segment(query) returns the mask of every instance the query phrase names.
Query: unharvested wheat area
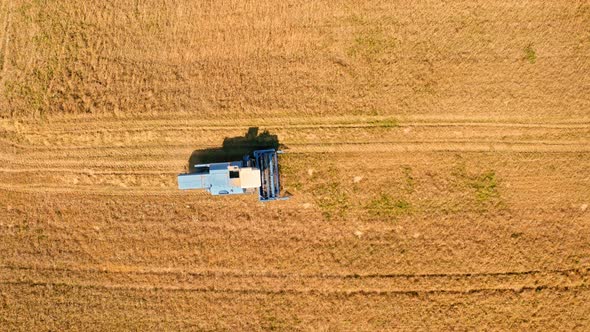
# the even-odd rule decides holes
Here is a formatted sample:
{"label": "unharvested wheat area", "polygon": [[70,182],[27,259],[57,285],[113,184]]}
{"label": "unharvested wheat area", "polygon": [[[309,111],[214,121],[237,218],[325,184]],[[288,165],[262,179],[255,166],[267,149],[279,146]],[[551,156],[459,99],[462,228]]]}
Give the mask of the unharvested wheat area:
{"label": "unharvested wheat area", "polygon": [[[190,1],[186,0],[106,1],[0,0],[0,330],[548,330],[590,330],[590,2],[586,1],[297,1]],[[185,171],[193,150],[219,147],[225,138],[242,136],[252,126],[278,136],[286,152],[280,160],[283,189],[292,195],[289,200],[261,204],[253,195],[214,198],[205,192],[177,190],[176,175]]]}

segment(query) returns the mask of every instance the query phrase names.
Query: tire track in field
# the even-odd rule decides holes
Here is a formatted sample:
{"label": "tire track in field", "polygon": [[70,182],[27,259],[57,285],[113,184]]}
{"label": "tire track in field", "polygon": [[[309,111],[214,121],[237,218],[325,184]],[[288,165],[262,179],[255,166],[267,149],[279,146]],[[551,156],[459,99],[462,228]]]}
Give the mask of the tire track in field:
{"label": "tire track in field", "polygon": [[303,129],[363,129],[384,127],[389,128],[424,127],[433,127],[518,128],[565,129],[586,129],[590,127],[590,119],[582,119],[575,121],[528,122],[519,120],[499,119],[482,119],[478,121],[468,118],[455,119],[443,117],[409,117],[401,119],[381,116],[355,116],[343,117],[307,118],[272,118],[268,120],[249,119],[226,121],[228,120],[196,120],[192,118],[185,120],[178,119],[154,118],[146,120],[131,119],[127,120],[107,119],[102,120],[98,119],[85,123],[66,123],[67,125],[51,120],[47,122],[20,122],[0,121],[0,126],[11,132],[16,132],[20,134],[36,135],[40,134],[93,133],[152,131],[156,132],[169,131],[191,131],[195,130],[212,131],[243,131],[252,126],[275,130],[290,129],[298,130]]}
{"label": "tire track in field", "polygon": [[135,268],[123,268],[119,269],[25,266],[3,265],[0,269],[4,270],[2,284],[36,286],[60,286],[90,288],[205,292],[258,294],[316,294],[320,295],[341,294],[375,295],[398,294],[469,294],[485,292],[519,292],[527,290],[539,291],[544,289],[565,290],[576,288],[588,289],[588,280],[590,268],[575,268],[544,271],[540,270],[495,272],[410,274],[406,273],[366,274],[309,274],[266,272],[244,272],[207,270],[195,271]]}
{"label": "tire track in field", "polygon": [[527,291],[536,291],[549,290],[557,292],[571,292],[572,290],[589,291],[589,286],[585,284],[578,284],[563,286],[522,286],[498,288],[488,287],[477,288],[461,290],[457,289],[442,289],[388,290],[371,289],[337,290],[297,289],[286,289],[274,290],[255,288],[244,289],[242,288],[232,288],[185,286],[156,286],[152,285],[83,283],[38,281],[21,281],[13,280],[11,281],[0,281],[0,285],[13,286],[44,287],[55,287],[86,288],[106,290],[130,290],[153,291],[182,292],[217,293],[239,294],[246,295],[279,295],[284,294],[316,296],[377,296],[400,295],[412,296],[427,295],[458,294],[469,295],[487,293],[521,293]]}
{"label": "tire track in field", "polygon": [[[140,197],[144,196],[175,197],[180,200],[185,199],[188,197],[192,200],[198,196],[207,201],[211,200],[210,195],[205,191],[192,190],[188,191],[181,191],[177,189],[175,182],[173,184],[165,187],[156,185],[148,186],[135,186],[131,184],[122,185],[99,183],[79,185],[68,185],[61,183],[54,183],[53,185],[39,184],[33,184],[9,185],[0,183],[0,191],[7,192],[34,194],[43,194],[48,193],[57,194],[80,195],[90,195],[120,197],[126,197],[133,196]],[[534,211],[539,211],[535,206],[544,205],[551,209],[555,209],[561,207],[563,203],[548,203],[546,199],[530,199],[531,192],[518,194],[527,199],[525,207],[518,207],[523,211],[527,210]],[[482,213],[477,209],[471,210],[464,208],[460,211],[467,212],[473,212]],[[547,194],[547,190],[534,190],[540,195]],[[170,178],[175,181],[176,177],[175,176]],[[511,203],[515,208],[517,203]]]}
{"label": "tire track in field", "polygon": [[586,274],[590,273],[590,267],[581,267],[560,269],[512,271],[482,272],[459,272],[437,273],[372,273],[360,274],[356,273],[344,274],[325,273],[305,274],[274,272],[239,272],[227,270],[189,270],[185,270],[165,268],[158,269],[139,267],[125,267],[117,268],[95,267],[81,267],[77,268],[69,267],[44,266],[11,265],[5,264],[0,266],[1,269],[20,271],[45,271],[72,272],[103,273],[159,275],[184,275],[184,274],[208,277],[218,277],[222,276],[241,277],[289,278],[287,277],[309,278],[332,279],[361,279],[384,278],[390,279],[397,278],[444,278],[448,277],[455,278],[488,277],[511,276],[520,276],[542,274],[557,274],[580,273]]}
{"label": "tire track in field", "polygon": [[[3,191],[36,192],[47,190],[53,192],[76,192],[85,193],[92,190],[115,195],[126,193],[170,193],[174,187],[171,183],[176,174],[184,171],[192,150],[219,147],[211,144],[177,143],[184,134],[177,137],[167,137],[162,143],[159,136],[147,137],[147,142],[128,144],[125,135],[90,137],[84,142],[77,142],[75,137],[90,132],[104,133],[106,129],[125,134],[131,131],[160,131],[189,130],[191,126],[177,126],[180,121],[173,119],[164,121],[156,119],[144,120],[145,127],[103,128],[95,131],[87,128],[76,128],[55,132],[76,134],[60,143],[64,146],[49,146],[53,138],[49,134],[55,124],[51,121],[36,130],[21,130],[27,125],[12,125],[4,123],[3,130],[13,130],[21,135],[28,132],[45,138],[33,138],[44,145],[39,145],[23,143],[12,134],[2,139],[0,143],[8,145],[10,149],[0,153],[0,159],[3,167],[0,172],[7,179],[0,187]],[[315,124],[289,123],[284,127],[276,127],[278,131],[295,132],[304,128],[323,130],[320,142],[307,138],[292,137],[282,142],[289,147],[287,152],[298,154],[354,153],[463,152],[508,152],[579,153],[590,152],[590,143],[583,140],[530,139],[540,133],[534,130],[524,139],[499,139],[503,131],[485,132],[490,138],[482,138],[477,130],[467,131],[468,137],[458,138],[451,137],[447,138],[426,139],[385,137],[379,141],[369,141],[366,136],[354,134],[359,130],[380,127],[384,118],[369,121],[356,119],[360,123],[331,123],[318,118],[310,121],[325,121]],[[414,121],[387,128],[388,132],[396,131],[399,136],[403,128],[419,126],[426,128],[442,128],[446,126],[469,129],[465,126],[500,128],[518,127],[523,128],[547,126],[539,123],[450,122],[418,122]],[[566,132],[574,128],[587,128],[586,123],[563,123],[548,125],[560,128],[542,128],[556,135],[563,131],[574,138],[585,138],[578,132]],[[218,126],[207,126],[200,131],[243,130],[248,127],[223,125],[220,121]],[[109,122],[114,126],[128,126],[128,122]],[[43,177],[29,177],[37,169]],[[80,174],[82,182],[72,178],[71,174]],[[99,122],[90,122],[91,125],[105,126]],[[126,187],[138,187],[142,190],[131,190]],[[32,179],[38,183],[24,185]],[[344,137],[354,137],[352,141],[346,141]],[[206,137],[205,141],[210,140],[214,135]],[[137,122],[131,121],[132,125],[137,126]],[[206,123],[199,119],[196,123]]]}
{"label": "tire track in field", "polygon": [[176,171],[158,171],[160,170],[152,171],[106,171],[86,169],[79,169],[57,168],[40,168],[18,169],[0,168],[0,173],[4,172],[7,173],[37,173],[41,172],[46,173],[70,173],[90,175],[90,176],[97,175],[154,175],[171,174],[176,175],[179,173]]}
{"label": "tire track in field", "polygon": [[[427,140],[423,139],[419,140],[410,138],[402,140],[378,141],[361,141],[353,142],[339,141],[331,139],[326,139],[321,142],[297,142],[286,140],[281,141],[290,152],[295,147],[306,146],[357,145],[362,144],[366,145],[371,144],[413,145],[422,144],[470,144],[511,145],[568,146],[585,146],[590,145],[590,141],[582,140],[541,140],[537,139],[529,140],[501,139],[482,139],[480,136],[474,139],[449,137],[450,138],[439,138]],[[208,143],[204,144],[173,143],[165,144],[160,143],[130,144],[118,143],[111,145],[102,144],[96,145],[44,146],[18,143],[5,141],[4,144],[24,150],[34,150],[26,154],[46,152],[56,153],[56,152],[65,154],[71,151],[98,150],[108,150],[109,152],[120,150],[142,150],[137,152],[153,149],[167,150],[171,148],[182,150],[191,149],[196,149],[219,148],[221,144],[216,145]]]}
{"label": "tire track in field", "polygon": [[[264,129],[271,130],[281,130],[290,129],[294,130],[307,129],[358,129],[381,128],[433,127],[437,128],[458,127],[493,128],[529,128],[552,129],[586,129],[590,127],[590,123],[568,124],[515,123],[499,123],[469,122],[465,123],[439,122],[428,123],[424,122],[409,122],[390,124],[375,122],[363,123],[339,124],[272,124],[264,125]],[[248,126],[239,125],[227,126],[205,126],[199,125],[189,126],[165,125],[151,124],[152,125],[139,126],[134,128],[126,126],[121,128],[100,128],[88,129],[78,128],[55,130],[44,130],[43,133],[50,134],[58,134],[75,133],[79,134],[98,133],[125,132],[135,132],[154,131],[158,132],[167,131],[192,131],[196,130],[211,131],[247,130]],[[21,131],[20,134],[39,134],[40,130],[30,130],[28,131]]]}
{"label": "tire track in field", "polygon": [[[165,174],[183,172],[191,153],[177,153],[173,154],[169,151],[154,154],[147,153],[135,155],[126,154],[120,155],[108,155],[100,156],[90,153],[78,155],[55,156],[45,159],[41,157],[29,156],[15,156],[0,154],[0,160],[5,170],[17,170],[34,168],[43,169],[64,169],[68,172],[90,169],[96,169],[104,175],[109,173],[113,174],[117,172],[129,174],[133,172],[140,174],[148,174],[150,170],[158,170]],[[496,145],[461,143],[448,144],[438,143],[410,144],[382,143],[335,143],[333,144],[307,145],[294,145],[287,152],[292,154],[358,153],[393,153],[416,152],[426,153],[441,152],[472,152],[476,153],[485,152],[534,153],[540,152],[545,153],[585,153],[590,152],[590,145],[546,145],[526,144]]]}
{"label": "tire track in field", "polygon": [[[462,151],[473,152],[563,152],[590,152],[590,142],[533,141],[529,142],[485,140],[456,140],[390,141],[383,141],[300,143],[284,142],[288,146],[287,153],[323,153],[354,152],[376,153],[381,152],[406,152],[410,151],[429,152],[458,152]],[[189,147],[185,145],[157,146],[149,146],[101,148],[88,148],[73,150],[45,150],[50,155],[44,156],[42,152],[16,155],[4,153],[0,153],[0,160],[17,165],[36,165],[44,167],[49,167],[59,165],[84,165],[93,164],[97,166],[124,164],[128,166],[155,162],[153,156],[168,160],[168,163],[182,159],[188,160],[189,155],[185,155],[185,151],[194,149],[195,145]],[[117,157],[133,158],[134,160],[124,162],[119,160],[113,161],[108,160]],[[210,148],[210,146],[197,146],[196,150]],[[101,155],[93,150],[104,151]],[[51,156],[51,160],[42,157]],[[136,160],[141,158],[150,160]],[[75,154],[71,151],[80,152]]]}
{"label": "tire track in field", "polygon": [[[397,132],[394,136],[398,136],[402,133],[396,127],[409,129],[421,126],[425,128],[434,128],[449,126],[465,128],[468,137],[461,139],[453,137],[453,132],[442,131],[449,137],[428,140],[412,139],[398,139],[387,142],[350,142],[334,140],[330,130],[344,129],[345,133],[339,132],[335,134],[350,137],[363,136],[345,131],[383,127],[382,125],[364,121],[366,123],[346,124],[329,124],[309,125],[305,124],[278,126],[279,132],[295,132],[305,128],[324,131],[326,137],[316,139],[323,142],[301,142],[309,139],[301,137],[293,138],[295,143],[283,139],[283,143],[295,148],[290,151],[296,153],[298,149],[304,149],[304,152],[332,152],[349,151],[354,145],[375,143],[397,145],[397,151],[429,151],[423,145],[444,144],[431,149],[435,151],[448,150],[467,151],[510,150],[513,145],[517,151],[527,151],[526,145],[530,145],[533,151],[566,151],[565,146],[571,146],[574,151],[586,151],[585,146],[590,145],[585,139],[577,140],[517,139],[498,139],[503,131],[486,132],[490,139],[482,139],[480,132],[472,129],[477,127],[508,128],[512,126],[527,128],[544,124],[484,123],[460,123],[410,123],[401,125],[395,124],[393,128],[386,128]],[[52,136],[46,126],[24,132],[21,125],[16,127],[18,134],[10,135],[0,141],[14,149],[51,152],[64,154],[73,150],[94,150],[103,148],[112,154],[119,149],[143,149],[138,153],[145,155],[146,149],[195,148],[215,147],[213,135],[210,143],[198,144],[187,142],[187,136],[178,131],[193,130],[205,131],[222,129],[227,132],[229,128],[242,131],[248,127],[238,126],[208,127],[195,128],[187,127],[172,127],[162,128],[152,125],[136,128],[130,128],[124,123],[124,128],[116,129],[101,128],[96,130],[77,132],[78,128],[60,131]],[[546,133],[574,135],[574,137],[585,138],[585,133],[577,133],[550,130]],[[590,130],[590,126],[582,125],[560,124],[561,130],[565,126],[569,130],[582,128]],[[15,138],[20,135],[33,135],[33,140],[39,144],[23,143],[32,139]],[[98,137],[87,137],[82,134],[86,132],[97,133]],[[163,137],[156,132],[166,132],[171,133]],[[380,148],[377,152],[386,152],[392,150]],[[452,144],[464,144],[465,147],[449,146]],[[541,134],[537,132],[527,134],[531,137]],[[326,146],[327,151],[323,151],[317,146]],[[132,143],[137,138],[144,143]],[[64,134],[72,134],[63,141]],[[133,132],[142,132],[140,136],[133,134]],[[108,134],[114,132],[120,134],[113,136]],[[338,145],[342,146],[338,149],[333,148]],[[58,146],[51,146],[52,141]],[[435,134],[440,137],[440,131]],[[474,127],[469,131],[470,126]]]}
{"label": "tire track in field", "polygon": [[153,123],[134,127],[124,124],[117,128],[111,128],[98,126],[90,129],[76,127],[64,129],[51,129],[46,126],[41,127],[33,126],[33,128],[28,130],[18,130],[18,134],[25,135],[56,134],[62,134],[73,133],[77,134],[100,133],[139,132],[151,131],[156,132],[179,131],[193,131],[197,130],[202,131],[246,131],[249,127],[254,126],[260,127],[267,130],[299,130],[306,129],[310,130],[325,129],[360,129],[383,128],[417,128],[421,127],[432,128],[454,128],[458,127],[489,128],[551,129],[586,129],[590,128],[590,122],[576,123],[555,123],[551,124],[533,123],[514,123],[460,122],[402,122],[404,123],[374,120],[368,121],[367,120],[354,123],[325,123],[315,124],[311,123],[293,124],[279,124],[253,125],[249,126],[239,125],[222,125],[216,126],[195,124],[191,126],[184,125],[180,126],[174,123],[169,124],[167,123],[159,124]]}
{"label": "tire track in field", "polygon": [[[580,118],[549,118],[541,119],[537,117],[532,121],[530,116],[511,117],[494,115],[478,116],[459,114],[454,114],[441,110],[436,111],[437,115],[420,114],[416,115],[348,115],[326,116],[310,116],[291,114],[285,116],[279,115],[268,116],[264,118],[259,117],[245,118],[221,118],[217,116],[196,118],[194,114],[185,112],[149,114],[142,113],[116,116],[109,114],[95,114],[91,115],[77,114],[52,115],[44,125],[45,127],[49,122],[52,126],[79,127],[92,126],[96,124],[118,126],[126,126],[130,123],[136,123],[144,126],[150,123],[159,125],[168,123],[179,124],[177,123],[190,124],[194,126],[239,126],[243,127],[272,125],[281,126],[293,124],[346,124],[372,121],[395,120],[401,123],[412,122],[422,123],[426,122],[477,123],[514,123],[526,125],[547,125],[590,124],[590,117]],[[18,120],[25,124],[39,124],[38,120],[25,117]]]}
{"label": "tire track in field", "polygon": [[9,55],[8,47],[9,41],[9,34],[11,15],[12,10],[11,5],[12,1],[8,0],[3,1],[4,4],[2,10],[6,13],[4,14],[5,20],[3,29],[3,33],[1,38],[0,53],[0,87],[4,87],[4,82],[6,77],[7,67],[6,63]]}
{"label": "tire track in field", "polygon": [[[162,196],[178,196],[180,200],[184,196],[189,196],[188,193],[181,194],[175,185],[163,188],[158,186],[146,187],[144,186],[139,189],[130,189],[130,185],[123,186],[107,185],[102,185],[98,186],[94,185],[75,186],[71,185],[56,184],[55,186],[37,185],[10,185],[0,184],[0,191],[9,192],[35,194],[51,193],[60,194],[86,195],[93,194],[104,196]],[[196,195],[201,195],[206,198],[205,193],[190,191],[191,200]]]}
{"label": "tire track in field", "polygon": [[[46,158],[37,156],[0,156],[3,166],[0,176],[4,176],[4,181],[0,186],[0,190],[19,192],[39,192],[46,191],[58,193],[83,193],[94,192],[111,195],[172,194],[176,188],[174,184],[175,175],[184,171],[187,161],[188,152],[171,155],[172,151],[160,148],[151,152],[144,151],[141,155],[123,155],[119,156],[107,155],[100,156],[87,150],[84,155],[50,156]],[[346,146],[334,144],[330,145],[304,145],[296,146],[289,153],[318,154],[340,152],[366,153],[419,151],[424,152],[453,152],[457,151],[476,152],[504,151],[519,152],[541,151],[547,153],[547,149],[525,147],[521,150],[513,149],[477,149],[472,146],[450,149],[448,145],[436,144],[426,148],[419,146],[410,150],[407,146],[383,144],[379,146],[372,143],[350,144]],[[548,150],[553,153],[580,153],[567,147],[557,150]],[[80,183],[70,175],[78,174],[84,177]],[[41,176],[30,177],[26,174],[34,173],[36,169]]]}
{"label": "tire track in field", "polygon": [[[507,152],[561,152],[565,153],[590,152],[590,144],[578,143],[562,143],[548,142],[512,143],[481,141],[483,142],[463,141],[446,142],[435,140],[434,141],[410,142],[399,141],[369,142],[302,143],[287,143],[289,147],[285,151],[291,154],[304,153],[355,152],[375,153],[380,152],[396,152],[419,151],[424,152],[457,151],[490,152],[496,151]],[[0,153],[0,160],[10,164],[23,166],[27,165],[50,168],[59,166],[72,165],[82,166],[87,165],[123,167],[152,164],[166,160],[168,164],[180,161],[187,162],[193,147],[177,146],[163,147],[154,147],[120,148],[122,147],[75,150],[81,153],[74,153],[70,150],[54,153],[50,151],[31,154],[14,154]],[[194,150],[205,149],[205,146]],[[120,160],[126,158],[132,160]]]}
{"label": "tire track in field", "polygon": [[[33,173],[37,172],[50,173],[59,173],[95,175],[150,175],[177,174],[182,169],[171,169],[171,167],[180,163],[184,164],[188,161],[180,157],[170,159],[168,154],[163,154],[166,163],[161,165],[161,169],[156,169],[153,165],[149,167],[142,167],[146,164],[143,162],[132,167],[121,167],[124,165],[116,165],[110,163],[111,166],[115,166],[117,168],[107,170],[103,167],[98,168],[105,165],[98,165],[95,163],[86,167],[78,167],[74,168],[64,167],[58,164],[53,167],[49,167],[36,163],[39,167],[26,167],[30,163],[23,163],[21,158],[17,158],[9,157],[4,159],[3,168],[0,168],[0,173]],[[568,157],[560,158],[556,157],[550,159],[554,161],[571,162],[577,159],[573,157]],[[533,163],[544,162],[544,159],[535,158],[530,160],[523,160],[519,162]],[[154,156],[151,153],[145,155]],[[131,166],[126,163],[124,166]],[[148,160],[153,161],[153,157]],[[5,167],[8,165],[13,167]]]}

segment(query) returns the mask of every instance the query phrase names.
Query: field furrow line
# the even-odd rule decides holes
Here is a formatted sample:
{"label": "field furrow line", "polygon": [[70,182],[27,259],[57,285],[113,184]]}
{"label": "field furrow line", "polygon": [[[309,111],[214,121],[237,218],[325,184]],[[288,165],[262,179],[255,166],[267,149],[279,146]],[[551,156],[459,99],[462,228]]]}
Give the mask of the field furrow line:
{"label": "field furrow line", "polygon": [[[349,129],[388,128],[426,127],[443,128],[459,127],[490,128],[529,128],[552,129],[585,129],[590,128],[590,123],[568,124],[517,123],[511,123],[459,122],[455,123],[449,122],[410,122],[386,124],[376,120],[368,123],[334,124],[296,124],[292,125],[288,124],[284,125],[280,124],[268,124],[264,125],[263,129],[270,130],[289,130],[312,129]],[[190,126],[164,125],[154,124],[150,125],[134,127],[124,126],[120,128],[105,128],[98,126],[92,129],[76,128],[56,130],[47,129],[37,130],[20,131],[19,134],[64,134],[71,133],[82,134],[99,133],[122,132],[139,132],[152,131],[157,132],[180,131],[195,131],[193,130],[210,131],[247,130],[249,126],[238,125],[228,126],[208,126],[198,125]]]}
{"label": "field furrow line", "polygon": [[[504,147],[515,146],[548,147],[565,147],[570,146],[575,147],[577,152],[579,149],[586,150],[584,147],[590,146],[590,141],[566,141],[548,140],[528,141],[506,140],[473,140],[451,139],[435,139],[433,140],[410,140],[388,141],[370,141],[348,142],[339,141],[327,142],[291,142],[287,141],[282,143],[286,147],[281,150],[288,152],[298,152],[297,149],[304,149],[310,147],[323,147],[330,148],[336,146],[351,146],[360,145],[364,146],[377,145],[381,146],[386,145],[394,145],[399,147],[401,152],[405,148],[411,148],[416,146],[431,145],[448,145],[449,147],[459,145],[480,145]],[[23,152],[15,152],[3,151],[2,155],[7,156],[11,155],[22,156],[43,154],[41,153],[45,152],[54,154],[57,153],[74,157],[76,152],[80,150],[80,156],[87,154],[98,156],[94,151],[102,151],[110,153],[109,157],[115,153],[121,155],[138,154],[142,156],[149,156],[150,151],[171,151],[171,149],[180,151],[193,150],[218,149],[221,147],[208,144],[194,144],[188,145],[183,143],[166,145],[158,144],[132,145],[120,145],[56,146],[52,147],[46,146],[36,146],[32,145],[28,146],[20,145],[19,148],[29,151]],[[439,151],[440,147],[434,150]]]}
{"label": "field furrow line", "polygon": [[41,185],[12,185],[0,184],[0,191],[11,192],[35,194],[42,193],[69,194],[76,195],[97,194],[103,196],[179,196],[180,198],[181,195],[176,187],[140,187],[143,189],[137,189],[126,186],[103,185],[101,186],[92,185],[80,186],[64,185],[62,184],[53,186]]}
{"label": "field furrow line", "polygon": [[4,25],[2,28],[2,34],[0,37],[0,87],[3,87],[6,77],[7,67],[7,63],[9,55],[9,49],[8,45],[10,40],[10,29],[11,13],[11,9],[12,1],[8,0],[4,0],[2,8],[3,13],[0,14],[4,17]]}
{"label": "field furrow line", "polygon": [[227,270],[191,270],[164,268],[155,269],[151,268],[123,266],[119,268],[95,267],[71,267],[41,266],[11,265],[0,265],[0,269],[19,271],[36,271],[65,272],[70,273],[75,272],[105,274],[128,274],[151,275],[189,275],[203,277],[234,277],[239,278],[252,277],[275,278],[301,278],[305,279],[309,278],[322,279],[371,279],[380,278],[385,279],[406,278],[463,278],[486,277],[515,276],[524,276],[544,274],[566,275],[572,273],[582,274],[585,275],[590,273],[590,267],[580,267],[559,269],[537,270],[511,271],[463,272],[433,273],[357,273],[343,274],[325,273],[307,274],[295,273],[273,272],[266,271],[262,272],[242,272]]}
{"label": "field furrow line", "polygon": [[[284,143],[288,146],[287,153],[327,153],[350,152],[376,153],[383,152],[407,152],[411,151],[422,152],[492,152],[496,151],[505,152],[558,152],[563,153],[590,152],[590,144],[578,142],[573,143],[549,141],[526,142],[480,141],[457,140],[453,141],[431,140],[421,141],[343,142],[301,143]],[[148,164],[159,164],[155,159],[166,159],[168,165],[182,159],[188,160],[190,154],[184,154],[188,148],[189,151],[195,147],[179,146],[156,146],[158,147],[132,148],[125,149],[120,147],[106,148],[99,148],[102,154],[92,151],[92,148],[76,150],[50,150],[58,152],[47,156],[33,153],[25,154],[1,153],[0,157],[1,161],[15,165],[21,165],[36,166],[48,168],[69,165],[79,165],[112,166],[123,165],[127,167]],[[134,160],[124,161],[118,160],[122,157],[126,157]],[[75,154],[70,151],[84,151]],[[144,161],[140,159],[150,159]]]}
{"label": "field furrow line", "polygon": [[[380,121],[394,119],[402,123],[408,122],[423,123],[438,123],[442,122],[453,123],[510,123],[535,126],[558,125],[590,125],[590,117],[533,118],[529,116],[504,116],[493,115],[477,116],[462,114],[454,114],[440,109],[429,114],[420,114],[410,115],[404,114],[394,115],[368,115],[304,116],[273,116],[257,117],[221,118],[217,117],[205,118],[201,117],[196,118],[194,114],[183,112],[173,112],[162,114],[125,114],[115,117],[111,114],[94,114],[90,115],[78,114],[52,115],[43,123],[53,126],[70,126],[81,128],[98,124],[102,126],[109,125],[123,127],[132,123],[142,126],[169,124],[189,124],[193,126],[238,126],[242,127],[274,125],[278,126],[298,124],[308,125],[313,124],[352,124],[362,122]],[[24,124],[34,125],[40,121],[24,117],[18,120]]]}
{"label": "field furrow line", "polygon": [[125,171],[109,171],[86,169],[58,168],[38,168],[20,169],[0,168],[0,173],[40,173],[38,172],[47,173],[66,173],[83,174],[92,176],[97,175],[161,175],[172,174],[177,175],[179,171],[154,170],[154,171],[141,170]]}
{"label": "field furrow line", "polygon": [[369,296],[406,295],[410,296],[425,295],[450,294],[463,294],[467,295],[471,294],[492,293],[520,293],[526,291],[534,291],[549,290],[558,292],[569,291],[587,291],[590,287],[584,283],[572,284],[565,286],[547,286],[543,285],[531,286],[497,287],[499,288],[487,287],[464,289],[411,289],[407,290],[399,289],[392,289],[388,290],[380,289],[352,289],[346,290],[320,289],[296,289],[292,288],[278,289],[250,288],[234,288],[212,287],[157,285],[125,284],[95,283],[82,283],[23,280],[6,280],[0,281],[0,285],[13,286],[44,287],[56,287],[87,288],[109,290],[142,290],[172,292],[224,293],[250,295],[269,295],[292,294],[306,295]]}

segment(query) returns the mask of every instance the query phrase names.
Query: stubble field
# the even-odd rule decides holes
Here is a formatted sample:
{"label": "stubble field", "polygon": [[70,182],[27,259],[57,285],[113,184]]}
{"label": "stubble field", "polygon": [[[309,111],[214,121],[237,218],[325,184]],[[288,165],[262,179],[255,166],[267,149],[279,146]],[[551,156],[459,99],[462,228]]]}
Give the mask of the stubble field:
{"label": "stubble field", "polygon": [[[298,1],[46,1],[0,0],[0,330],[449,330],[589,330],[590,309],[590,4],[586,1],[461,2],[351,1],[310,2]],[[251,126],[277,134],[287,153],[280,158],[284,189],[292,195],[290,200],[261,204],[255,196],[211,197],[207,193],[176,190],[176,175],[185,171],[192,151],[220,147],[225,137],[242,137]]]}

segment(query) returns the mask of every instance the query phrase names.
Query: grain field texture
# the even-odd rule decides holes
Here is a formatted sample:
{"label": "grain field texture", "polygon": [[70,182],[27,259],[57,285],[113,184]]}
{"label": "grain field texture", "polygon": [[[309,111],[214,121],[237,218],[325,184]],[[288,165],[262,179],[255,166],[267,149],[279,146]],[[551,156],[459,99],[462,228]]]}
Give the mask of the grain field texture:
{"label": "grain field texture", "polygon": [[[184,0],[100,1],[0,0],[0,331],[235,330],[371,331],[382,330],[590,330],[590,2],[586,1],[336,1],[188,1]],[[263,204],[255,196],[213,197],[204,192],[177,190],[176,175],[186,171],[192,151],[219,147],[226,137],[242,137],[251,126],[277,135],[286,152],[280,159],[284,189],[291,199]]]}

